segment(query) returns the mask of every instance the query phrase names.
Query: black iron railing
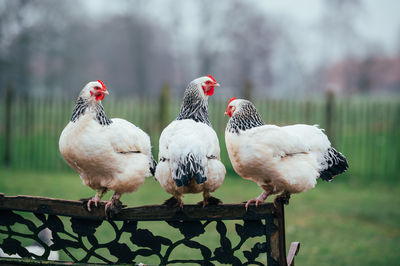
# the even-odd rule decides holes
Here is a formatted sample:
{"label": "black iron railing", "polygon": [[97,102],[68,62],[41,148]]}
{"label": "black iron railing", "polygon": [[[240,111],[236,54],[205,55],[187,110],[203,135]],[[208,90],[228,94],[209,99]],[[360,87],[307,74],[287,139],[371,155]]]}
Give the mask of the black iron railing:
{"label": "black iron railing", "polygon": [[[21,259],[0,258],[0,262],[15,263],[21,262],[34,263],[38,260],[44,261],[48,260],[50,253],[56,251],[64,254],[62,260],[77,263],[137,263],[166,265],[187,263],[205,265],[211,265],[223,263],[239,265],[282,265],[291,264],[299,246],[297,242],[292,244],[288,258],[286,256],[283,205],[263,204],[257,207],[251,206],[247,212],[242,204],[229,204],[203,207],[196,205],[185,205],[183,209],[157,205],[131,208],[125,208],[111,221],[104,219],[104,204],[89,213],[82,202],[29,196],[19,196],[11,197],[0,194],[0,247],[5,255],[17,255]],[[34,242],[43,250],[40,254],[31,252],[26,246],[29,241]],[[47,241],[40,237],[42,230],[51,230],[51,240]],[[157,221],[159,233],[148,229],[150,221]]]}

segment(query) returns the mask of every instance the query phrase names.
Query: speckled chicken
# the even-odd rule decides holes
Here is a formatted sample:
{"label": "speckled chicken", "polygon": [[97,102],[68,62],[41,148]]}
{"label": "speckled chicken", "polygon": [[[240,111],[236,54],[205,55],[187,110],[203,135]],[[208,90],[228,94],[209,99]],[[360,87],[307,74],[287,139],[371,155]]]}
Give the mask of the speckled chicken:
{"label": "speckled chicken", "polygon": [[253,104],[247,100],[231,98],[225,113],[230,116],[225,133],[226,145],[230,159],[235,171],[243,178],[254,181],[264,190],[258,198],[249,200],[246,205],[246,210],[253,201],[257,204],[264,202],[269,195],[282,193],[274,199],[274,204],[279,198],[287,203],[291,193],[299,193],[315,187],[318,177],[330,182],[337,175],[344,172],[348,167],[347,160],[342,154],[332,147],[330,142],[321,129],[315,126],[300,124],[281,127],[273,125],[265,125],[260,115]]}
{"label": "speckled chicken", "polygon": [[198,193],[203,192],[203,206],[221,203],[218,199],[211,197],[210,193],[220,187],[224,179],[226,171],[224,166],[220,160],[220,151],[219,142],[216,134],[211,125],[208,112],[208,97],[214,94],[214,88],[220,86],[210,74],[209,76],[194,79],[188,86],[184,94],[183,102],[178,117],[164,129],[160,137],[159,144],[159,160],[155,176],[165,191],[174,196],[164,203],[173,206],[183,206],[182,196],[186,193]]}
{"label": "speckled chicken", "polygon": [[118,212],[122,205],[120,201],[121,194],[134,192],[143,184],[145,177],[154,174],[156,164],[152,157],[150,139],[146,133],[128,121],[119,118],[109,119],[105,113],[101,102],[108,93],[106,87],[101,80],[88,83],[80,93],[73,111],[70,121],[61,134],[59,142],[59,149],[66,162],[80,175],[83,184],[97,191],[96,195],[87,201],[87,208],[91,212],[91,203],[97,206],[104,194],[109,190],[115,191],[112,197],[106,204],[105,209],[107,218]]}

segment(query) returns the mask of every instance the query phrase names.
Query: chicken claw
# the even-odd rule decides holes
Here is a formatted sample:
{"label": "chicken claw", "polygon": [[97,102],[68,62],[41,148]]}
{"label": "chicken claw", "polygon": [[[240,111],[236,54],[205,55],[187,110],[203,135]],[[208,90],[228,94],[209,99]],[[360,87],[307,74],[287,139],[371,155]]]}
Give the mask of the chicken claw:
{"label": "chicken claw", "polygon": [[94,203],[95,207],[98,207],[98,203],[102,201],[101,200],[100,197],[96,194],[93,198],[88,200],[87,204],[87,208],[90,213],[91,211],[91,204]]}
{"label": "chicken claw", "polygon": [[115,192],[110,200],[106,203],[105,208],[105,218],[108,220],[112,219],[114,216],[120,212],[123,206],[121,201],[120,200],[121,194]]}
{"label": "chicken claw", "polygon": [[166,200],[162,205],[170,207],[174,207],[179,206],[182,210],[183,208],[183,201],[179,198],[177,198],[173,196],[172,197]]}
{"label": "chicken claw", "polygon": [[292,195],[289,192],[285,191],[283,192],[279,195],[277,195],[274,199],[274,207],[277,208],[278,204],[281,203],[286,205],[289,204],[290,195]]}
{"label": "chicken claw", "polygon": [[260,203],[264,203],[264,202],[268,196],[268,193],[264,191],[264,192],[261,193],[257,198],[248,200],[245,206],[247,212],[249,206],[251,203],[255,203],[255,204],[257,208]]}
{"label": "chicken claw", "polygon": [[197,204],[202,205],[203,208],[207,206],[208,205],[218,205],[224,203],[221,200],[215,197],[213,197],[209,196],[211,197],[206,197],[201,201]]}
{"label": "chicken claw", "polygon": [[95,207],[98,207],[98,203],[101,202],[101,199],[103,196],[107,191],[107,189],[101,189],[95,193],[97,194],[92,198],[84,199],[80,199],[83,200],[85,203],[86,199],[87,201],[86,205],[89,212],[91,212],[91,204],[94,203]]}

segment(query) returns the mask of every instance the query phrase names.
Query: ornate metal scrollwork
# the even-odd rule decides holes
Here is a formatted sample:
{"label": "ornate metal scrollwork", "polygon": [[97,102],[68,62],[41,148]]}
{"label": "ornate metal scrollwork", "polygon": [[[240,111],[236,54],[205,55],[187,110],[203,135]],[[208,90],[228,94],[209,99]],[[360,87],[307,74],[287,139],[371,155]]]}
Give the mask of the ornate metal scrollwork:
{"label": "ornate metal scrollwork", "polygon": [[[272,258],[270,238],[276,233],[277,229],[272,216],[267,216],[265,220],[245,220],[234,224],[234,230],[228,231],[227,226],[224,221],[219,220],[191,221],[161,221],[166,224],[166,229],[176,230],[180,232],[180,237],[173,240],[163,236],[156,235],[151,231],[142,227],[150,222],[142,221],[126,221],[120,222],[75,218],[60,219],[57,215],[34,213],[37,221],[33,221],[11,210],[0,210],[0,247],[4,253],[42,260],[47,260],[51,250],[65,253],[64,257],[69,258],[70,261],[84,263],[90,262],[117,263],[146,263],[145,258],[154,257],[159,265],[190,263],[204,265],[214,265],[214,263],[224,263],[234,265],[265,265],[265,255],[269,265],[276,265],[277,261]],[[34,241],[44,249],[44,253],[40,255],[29,252],[18,239],[22,238]],[[201,255],[198,259],[188,258],[180,259],[170,255],[177,249],[182,248],[192,250]],[[210,248],[209,243],[201,243],[201,235],[216,233],[210,226],[214,224],[218,235],[219,243],[214,243],[215,248]],[[110,226],[114,231],[115,236],[112,240],[106,239],[100,235],[98,229],[102,226]],[[38,235],[45,228],[50,229],[52,238],[50,243],[46,243]],[[130,238],[122,238],[123,234],[127,234]],[[71,226],[67,225],[66,221],[70,222]],[[73,255],[76,253],[82,254],[79,256]],[[264,261],[259,261],[262,256]]]}

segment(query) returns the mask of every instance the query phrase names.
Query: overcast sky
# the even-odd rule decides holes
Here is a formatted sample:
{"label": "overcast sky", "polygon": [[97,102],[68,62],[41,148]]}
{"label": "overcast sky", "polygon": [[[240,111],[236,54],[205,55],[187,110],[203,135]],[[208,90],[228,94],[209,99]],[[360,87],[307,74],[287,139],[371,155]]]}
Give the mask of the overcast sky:
{"label": "overcast sky", "polygon": [[[398,48],[400,40],[400,0],[361,0],[364,7],[362,13],[357,19],[357,24],[358,28],[365,37],[374,40],[380,40],[387,52],[393,52]],[[298,25],[306,28],[315,25],[322,14],[323,10],[323,0],[292,0],[264,1],[258,0],[257,2],[263,7],[268,14],[280,16],[281,15],[299,23]],[[98,0],[91,0],[87,2],[90,10],[96,12],[100,11],[117,13],[123,11],[116,2],[112,2],[111,6],[108,0],[100,4]],[[156,0],[157,4],[160,8],[154,8],[154,15],[158,17],[166,14],[162,4],[166,2]],[[187,8],[190,3],[176,1],[181,4],[183,8]]]}
{"label": "overcast sky", "polygon": [[[273,16],[283,23],[283,29],[290,35],[292,39],[299,40],[296,44],[297,54],[305,65],[304,66],[312,69],[320,63],[320,60],[328,60],[328,58],[321,57],[321,45],[326,45],[326,43],[321,43],[321,35],[317,28],[325,11],[324,8],[324,0],[287,0],[271,1],[253,0],[254,5],[259,5],[261,9],[269,16]],[[353,43],[353,52],[361,54],[370,52],[371,49],[375,48],[387,55],[392,55],[399,52],[400,48],[400,0],[360,0],[362,4],[362,10],[357,10],[355,29],[360,38],[365,42],[359,46]],[[186,32],[188,36],[197,32],[193,29],[199,26],[196,17],[199,5],[197,0],[188,0],[184,1],[174,0],[167,1],[163,0],[143,1],[138,0],[134,1],[117,1],[111,2],[107,0],[92,0],[85,2],[92,15],[97,16],[101,13],[107,15],[122,13],[127,12],[127,8],[123,3],[127,3],[130,9],[139,9],[144,6],[149,7],[144,9],[148,16],[157,21],[162,22],[171,18],[168,14],[172,11],[179,12],[182,16],[182,30]],[[329,59],[333,60],[339,60],[343,55],[341,50],[344,46],[339,44],[343,41],[333,37],[333,40],[327,40],[331,47]],[[171,11],[171,4],[177,6]],[[367,43],[372,47],[362,47]]]}
{"label": "overcast sky", "polygon": [[[364,7],[362,13],[357,19],[357,26],[364,38],[381,42],[386,52],[391,53],[398,51],[400,44],[400,0],[362,0]],[[323,11],[323,0],[281,0],[279,1],[260,1],[261,5],[265,8],[266,12],[273,14],[282,14],[299,22],[301,26],[311,29],[312,26],[316,24]]]}

